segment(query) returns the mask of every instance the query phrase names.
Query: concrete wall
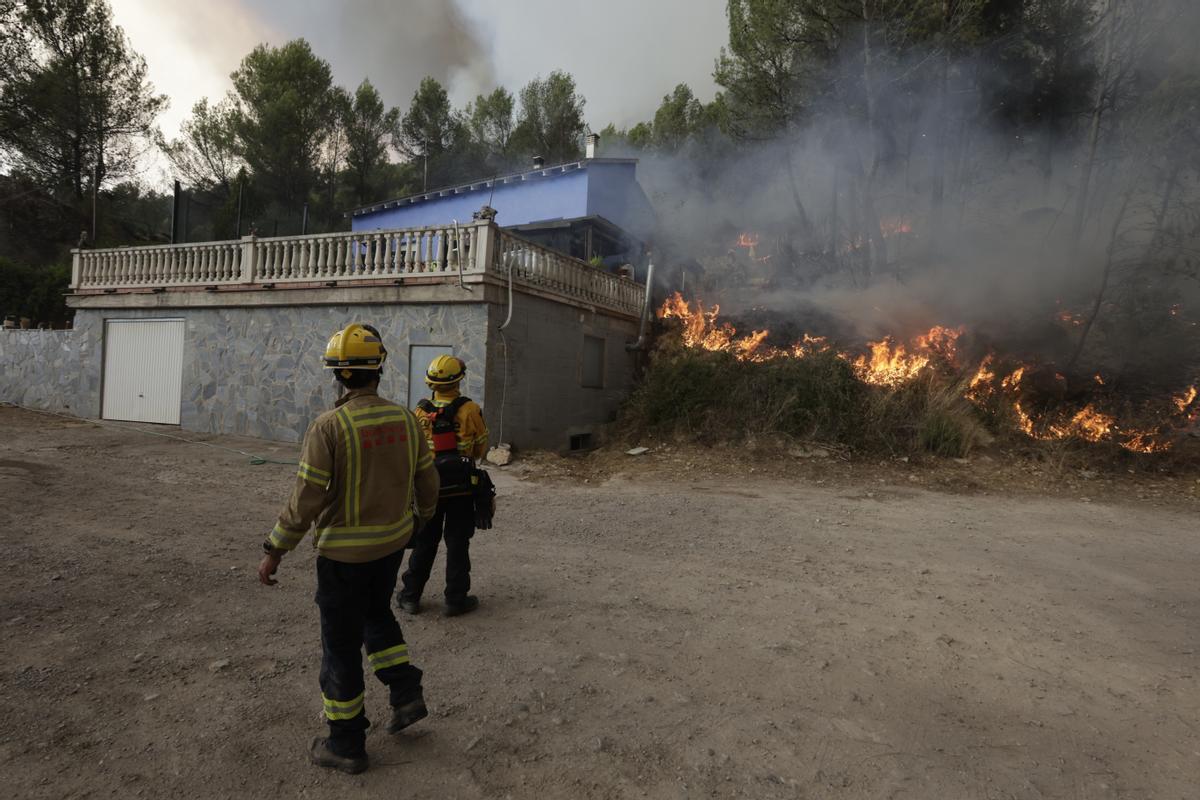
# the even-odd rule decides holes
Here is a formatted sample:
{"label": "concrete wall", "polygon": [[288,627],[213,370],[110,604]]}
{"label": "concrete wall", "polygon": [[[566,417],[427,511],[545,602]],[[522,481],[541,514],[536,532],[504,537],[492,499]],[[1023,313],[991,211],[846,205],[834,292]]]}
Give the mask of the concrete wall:
{"label": "concrete wall", "polygon": [[[496,331],[507,315],[504,304],[491,305],[488,346],[487,395],[491,402],[484,406],[493,442],[507,441],[524,448],[568,450],[571,434],[592,434],[592,442],[597,444],[603,425],[615,418],[616,412],[632,387],[635,358],[624,346],[636,338],[637,322],[567,305],[517,291],[515,295],[512,320],[502,336]],[[603,388],[584,388],[581,379],[582,358],[585,334],[605,340],[605,377]],[[505,370],[505,340],[507,340],[507,374]],[[502,422],[500,405],[504,397]]]}
{"label": "concrete wall", "polygon": [[85,417],[94,417],[99,415],[100,365],[101,350],[93,319],[77,319],[74,330],[0,330],[0,401],[27,407],[68,413]]}

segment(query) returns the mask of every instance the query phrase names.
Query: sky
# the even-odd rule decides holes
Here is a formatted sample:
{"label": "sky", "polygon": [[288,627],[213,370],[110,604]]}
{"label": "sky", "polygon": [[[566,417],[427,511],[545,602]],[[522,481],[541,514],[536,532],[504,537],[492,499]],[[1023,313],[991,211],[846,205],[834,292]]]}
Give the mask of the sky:
{"label": "sky", "polygon": [[711,72],[720,47],[727,42],[723,0],[526,0],[504,3],[493,0],[208,0],[201,2],[165,2],[161,0],[110,0],[116,23],[124,29],[134,49],[145,57],[155,89],[171,99],[159,122],[168,139],[175,136],[196,100],[221,98],[231,87],[229,75],[249,51],[260,42],[276,46],[299,36],[308,39],[316,54],[331,63],[335,82],[351,90],[369,76],[388,104],[406,109],[423,75],[432,75],[446,86],[457,108],[500,85],[515,93],[530,80],[560,68],[572,74],[585,101],[585,120],[597,131],[611,122],[622,128],[650,118],[662,99],[677,83],[687,82],[701,100],[709,101],[716,91]]}

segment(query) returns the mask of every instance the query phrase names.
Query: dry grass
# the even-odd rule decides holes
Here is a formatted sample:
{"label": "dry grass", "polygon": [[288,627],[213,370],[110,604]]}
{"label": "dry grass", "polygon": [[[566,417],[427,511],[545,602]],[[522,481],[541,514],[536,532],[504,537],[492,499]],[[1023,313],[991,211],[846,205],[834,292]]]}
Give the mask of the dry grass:
{"label": "dry grass", "polygon": [[934,376],[897,388],[873,387],[859,381],[846,361],[833,353],[820,353],[801,359],[781,359],[764,363],[742,362],[729,353],[700,351],[667,346],[656,352],[640,386],[624,407],[619,427],[631,437],[649,433],[707,444],[753,440],[761,445],[773,440],[781,444],[792,441],[823,442],[861,452],[911,453],[921,451],[949,457],[963,457],[991,438],[972,406],[962,399],[960,387]]}

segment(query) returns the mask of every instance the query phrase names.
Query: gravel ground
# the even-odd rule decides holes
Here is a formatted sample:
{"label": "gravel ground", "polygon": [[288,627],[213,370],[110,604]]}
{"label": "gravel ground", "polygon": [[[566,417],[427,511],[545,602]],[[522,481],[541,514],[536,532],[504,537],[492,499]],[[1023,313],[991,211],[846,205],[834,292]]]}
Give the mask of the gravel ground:
{"label": "gravel ground", "polygon": [[[284,561],[277,588],[257,584],[258,547],[291,486],[293,469],[141,432],[0,407],[0,541],[12,561],[0,588],[0,772],[12,798],[136,797],[691,798],[1197,798],[1200,784],[1200,521],[1193,495],[1155,504],[1112,490],[1083,499],[1026,492],[953,493],[893,470],[855,473],[813,466],[794,478],[706,469],[703,459],[644,461],[624,472],[619,458],[595,459],[582,478],[577,462],[541,456],[493,473],[503,498],[496,529],[478,534],[471,549],[480,611],[454,619],[441,618],[436,576],[425,614],[400,619],[426,681],[431,717],[398,736],[370,731],[371,771],[352,777],[313,768],[305,760],[308,740],[321,731],[313,554],[307,545]],[[295,448],[243,438],[184,436],[281,459],[295,458]],[[377,725],[386,719],[386,692],[372,681],[367,710]]]}

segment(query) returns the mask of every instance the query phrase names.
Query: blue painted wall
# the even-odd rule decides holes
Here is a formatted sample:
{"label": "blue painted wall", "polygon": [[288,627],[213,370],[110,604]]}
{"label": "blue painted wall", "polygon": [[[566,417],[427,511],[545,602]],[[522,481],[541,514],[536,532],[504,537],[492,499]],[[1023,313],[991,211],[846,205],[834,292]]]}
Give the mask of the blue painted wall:
{"label": "blue painted wall", "polygon": [[476,189],[357,215],[352,218],[352,230],[359,231],[447,224],[456,218],[460,223],[471,220],[471,214],[487,203],[497,210],[497,223],[503,227],[552,220],[598,215],[639,237],[646,237],[654,228],[654,211],[636,179],[636,164],[630,163],[586,162],[585,168],[548,176],[531,177],[510,183]]}
{"label": "blue painted wall", "polygon": [[654,213],[649,201],[636,179],[636,165],[631,163],[596,163],[588,166],[590,177],[588,184],[588,215],[600,216],[638,237],[644,239],[652,233],[654,228]]}
{"label": "blue painted wall", "polygon": [[586,170],[578,170],[568,173],[497,185],[492,189],[486,187],[453,195],[415,202],[352,217],[352,231],[446,224],[457,218],[460,222],[471,221],[471,214],[487,203],[497,210],[497,223],[502,227],[552,219],[571,218],[587,215],[588,180]]}

